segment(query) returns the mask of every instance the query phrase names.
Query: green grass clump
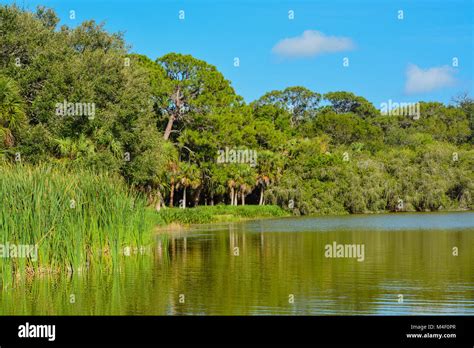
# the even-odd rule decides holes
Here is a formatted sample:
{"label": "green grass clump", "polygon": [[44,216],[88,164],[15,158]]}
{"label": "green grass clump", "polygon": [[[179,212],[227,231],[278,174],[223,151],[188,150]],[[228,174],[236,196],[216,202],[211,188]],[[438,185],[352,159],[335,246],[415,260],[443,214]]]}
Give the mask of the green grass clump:
{"label": "green grass clump", "polygon": [[2,277],[3,281],[14,274],[20,272],[34,273],[38,272],[67,270],[74,271],[99,263],[114,265],[126,246],[133,251],[150,243],[152,235],[153,217],[146,208],[146,200],[132,191],[119,177],[99,174],[80,169],[72,171],[43,165],[37,166],[15,165],[11,166],[0,166],[0,244],[38,245],[38,259],[35,261],[30,258],[0,258]]}
{"label": "green grass clump", "polygon": [[215,205],[217,206],[200,206],[193,208],[184,209],[178,208],[162,209],[159,214],[166,224],[174,223],[189,224],[199,224],[226,221],[235,221],[247,219],[270,217],[279,217],[289,215],[283,209],[277,206],[270,205],[260,206],[254,205],[238,206]]}

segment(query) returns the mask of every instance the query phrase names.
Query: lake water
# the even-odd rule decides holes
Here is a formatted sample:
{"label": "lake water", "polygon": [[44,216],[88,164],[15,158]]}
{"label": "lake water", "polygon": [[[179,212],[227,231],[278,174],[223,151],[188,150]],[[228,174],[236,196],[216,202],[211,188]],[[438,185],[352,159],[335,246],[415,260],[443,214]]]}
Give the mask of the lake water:
{"label": "lake water", "polygon": [[[0,291],[0,314],[67,315],[359,315],[406,315],[423,314],[444,315],[449,314],[474,315],[474,212],[459,213],[441,213],[370,215],[308,218],[304,217],[263,220],[229,224],[197,226],[185,232],[174,232],[166,244],[159,237],[150,255],[124,257],[119,272],[97,271],[71,276],[40,277],[19,281],[12,290]],[[334,245],[357,244],[364,253],[363,257],[326,257],[327,250]]]}

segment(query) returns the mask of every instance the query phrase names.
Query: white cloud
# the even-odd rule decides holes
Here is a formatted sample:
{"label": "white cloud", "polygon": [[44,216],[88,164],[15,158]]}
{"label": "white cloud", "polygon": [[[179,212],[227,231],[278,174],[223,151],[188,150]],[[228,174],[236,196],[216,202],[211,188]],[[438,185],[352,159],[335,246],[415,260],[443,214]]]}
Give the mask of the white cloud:
{"label": "white cloud", "polygon": [[285,57],[295,58],[304,57],[312,57],[320,54],[344,51],[349,50],[354,48],[354,44],[350,38],[331,36],[326,36],[325,34],[318,31],[310,30],[305,30],[301,36],[294,37],[281,40],[273,47],[272,51],[276,54]]}
{"label": "white cloud", "polygon": [[406,72],[407,78],[405,86],[405,92],[411,94],[428,92],[446,87],[452,86],[457,82],[453,75],[456,71],[449,66],[433,67],[425,70],[411,63],[408,67]]}

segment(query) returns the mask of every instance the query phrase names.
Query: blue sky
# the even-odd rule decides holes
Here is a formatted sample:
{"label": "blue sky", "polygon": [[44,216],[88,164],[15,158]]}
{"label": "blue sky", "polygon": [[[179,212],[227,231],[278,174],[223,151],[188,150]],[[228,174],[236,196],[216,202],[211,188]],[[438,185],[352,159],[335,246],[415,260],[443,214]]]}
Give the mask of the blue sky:
{"label": "blue sky", "polygon": [[[473,6],[471,0],[430,1],[362,0],[285,1],[215,0],[166,1],[156,0],[97,0],[39,1],[19,0],[16,4],[31,10],[39,4],[54,8],[64,24],[75,26],[87,19],[106,22],[106,28],[111,31],[123,31],[132,51],[146,55],[153,59],[170,52],[191,54],[216,66],[232,83],[237,92],[249,102],[271,90],[300,85],[321,93],[339,90],[351,91],[372,101],[376,107],[390,99],[396,102],[412,102],[420,100],[450,102],[451,98],[462,91],[473,93],[473,61],[474,41]],[[75,10],[76,20],[69,19],[69,10]],[[179,10],[185,10],[185,20],[179,20]],[[234,67],[234,57],[239,57],[240,67]],[[349,66],[343,67],[344,57],[349,58]],[[294,19],[289,19],[289,10],[294,11]],[[458,60],[458,67],[452,65],[455,56]],[[399,19],[399,10],[403,11],[403,19]],[[0,0],[1,4],[13,2]]]}

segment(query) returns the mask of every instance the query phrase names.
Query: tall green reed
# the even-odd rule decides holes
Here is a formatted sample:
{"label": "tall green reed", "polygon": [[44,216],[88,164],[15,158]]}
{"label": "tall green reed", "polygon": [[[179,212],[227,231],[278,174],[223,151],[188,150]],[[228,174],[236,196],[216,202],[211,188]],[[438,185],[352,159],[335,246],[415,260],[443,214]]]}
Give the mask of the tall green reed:
{"label": "tall green reed", "polygon": [[0,166],[0,243],[4,245],[38,245],[38,258],[35,262],[32,258],[0,258],[1,279],[6,284],[18,273],[32,273],[69,271],[76,272],[97,264],[113,267],[125,248],[135,251],[151,243],[153,222],[146,208],[146,201],[126,185],[120,177],[97,173],[79,169],[70,170],[45,165],[33,166],[19,164],[15,165]]}

